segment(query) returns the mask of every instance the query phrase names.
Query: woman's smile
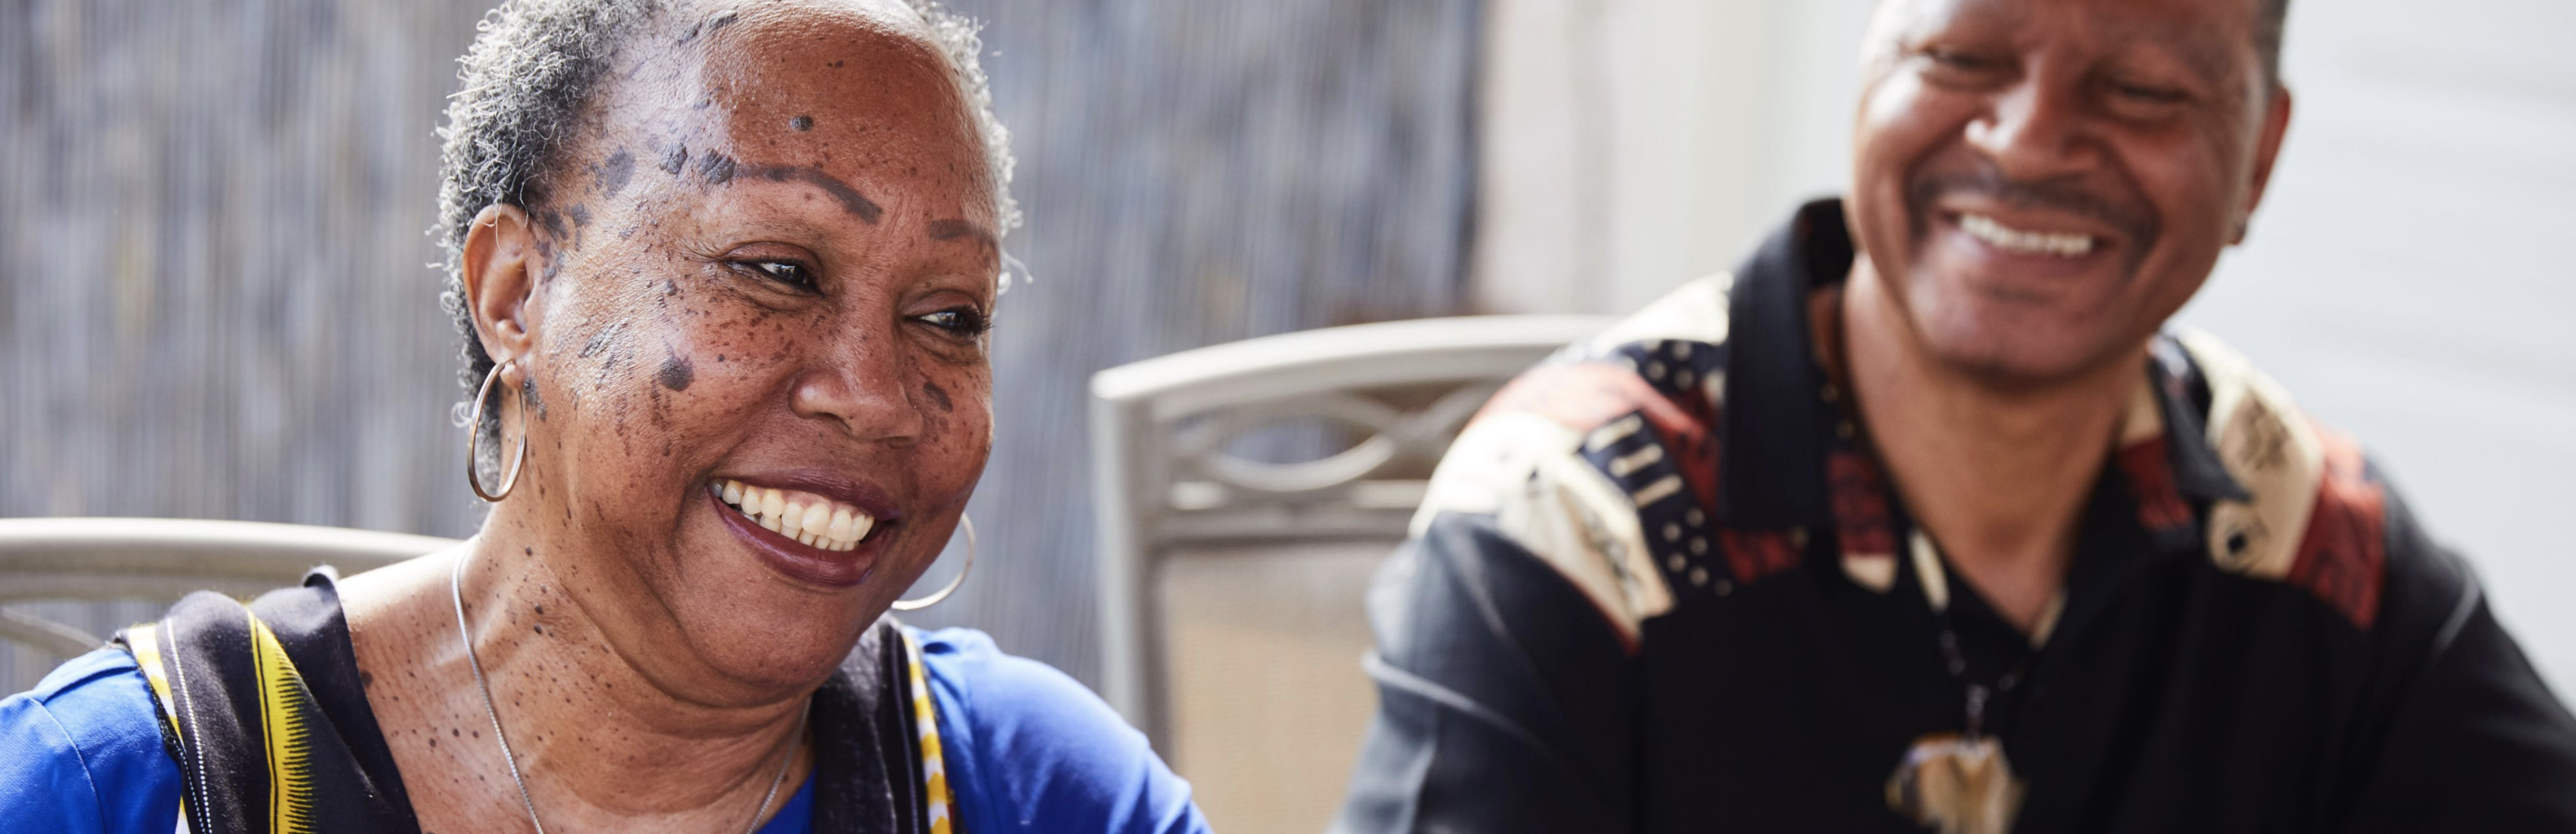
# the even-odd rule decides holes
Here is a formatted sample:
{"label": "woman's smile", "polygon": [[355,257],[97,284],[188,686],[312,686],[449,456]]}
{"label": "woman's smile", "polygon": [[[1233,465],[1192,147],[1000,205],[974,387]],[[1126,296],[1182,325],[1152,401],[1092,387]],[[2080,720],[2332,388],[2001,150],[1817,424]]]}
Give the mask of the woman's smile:
{"label": "woman's smile", "polygon": [[900,522],[901,513],[882,492],[866,484],[819,473],[791,473],[750,479],[715,478],[705,488],[724,524],[772,568],[799,580],[832,587],[850,587],[868,580],[882,548]]}

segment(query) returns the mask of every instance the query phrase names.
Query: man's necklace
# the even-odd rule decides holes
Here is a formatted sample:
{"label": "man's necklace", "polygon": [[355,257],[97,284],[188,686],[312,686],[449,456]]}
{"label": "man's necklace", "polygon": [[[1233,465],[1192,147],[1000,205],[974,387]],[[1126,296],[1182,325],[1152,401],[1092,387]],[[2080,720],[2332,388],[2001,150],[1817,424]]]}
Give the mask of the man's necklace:
{"label": "man's necklace", "polygon": [[[1949,834],[2006,834],[2017,814],[2026,786],[2014,773],[1999,741],[1985,731],[1990,701],[2013,690],[2027,677],[2030,655],[2024,655],[1990,687],[1970,679],[1951,607],[1946,600],[1934,604],[1941,621],[1938,641],[1947,673],[1966,688],[1963,733],[1937,732],[1920,737],[1911,745],[1884,787],[1890,809],[1921,825]],[[1842,285],[1836,284],[1810,297],[1809,322],[1826,337],[1814,347],[1828,379],[1821,397],[1827,406],[1841,412],[1844,430],[1840,433],[1857,452],[1879,465],[1867,433],[1856,430],[1862,417],[1846,363],[1850,355]],[[1944,569],[1935,549],[1917,563],[1918,573]],[[1921,576],[1917,582],[1935,582],[1935,577]],[[1840,391],[1854,391],[1851,398],[1840,397]]]}
{"label": "man's necklace", "polygon": [[[1964,687],[1964,733],[1931,733],[1914,742],[1885,787],[1890,807],[1925,827],[1936,827],[1945,834],[2003,834],[2015,818],[2026,786],[2015,774],[1998,739],[1985,732],[1990,701],[2012,692],[2027,676],[2032,655],[2024,654],[1990,686],[1971,679],[1958,634],[1954,599],[1935,603],[1940,620],[1938,643],[1947,673]],[[1916,560],[1919,571],[1944,570],[1936,556]],[[1913,546],[1930,553],[1928,541],[1918,532]],[[1937,579],[1926,576],[1918,580],[1927,584]]]}
{"label": "man's necklace", "polygon": [[[458,623],[460,640],[484,703],[505,762],[536,834],[544,834],[545,829],[535,808],[526,783],[505,736],[487,680],[472,646],[461,596],[461,571],[472,551],[468,550],[459,555],[451,568],[451,598]],[[746,834],[755,834],[792,764],[804,731],[805,716],[800,714],[796,730],[790,737],[786,755],[768,787],[763,799],[745,830]]]}

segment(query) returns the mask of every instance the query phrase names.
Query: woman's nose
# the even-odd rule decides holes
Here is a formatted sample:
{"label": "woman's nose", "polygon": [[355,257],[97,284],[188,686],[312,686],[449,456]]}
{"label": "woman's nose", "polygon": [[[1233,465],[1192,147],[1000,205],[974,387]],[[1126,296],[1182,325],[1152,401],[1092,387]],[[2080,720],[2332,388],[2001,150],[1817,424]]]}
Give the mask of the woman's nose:
{"label": "woman's nose", "polygon": [[862,441],[907,444],[919,437],[925,419],[914,391],[917,374],[909,361],[889,343],[892,333],[852,334],[837,340],[833,348],[813,354],[812,364],[801,372],[791,391],[791,409],[801,417],[833,421],[854,438]]}

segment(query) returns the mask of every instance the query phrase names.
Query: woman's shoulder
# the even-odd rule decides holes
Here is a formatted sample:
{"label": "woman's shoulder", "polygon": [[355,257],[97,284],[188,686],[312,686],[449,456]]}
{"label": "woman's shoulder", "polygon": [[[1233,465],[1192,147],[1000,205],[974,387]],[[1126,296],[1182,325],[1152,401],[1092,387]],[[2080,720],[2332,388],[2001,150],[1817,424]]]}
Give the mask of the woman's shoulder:
{"label": "woman's shoulder", "polygon": [[166,753],[147,685],[130,654],[108,647],[74,659],[52,671],[35,689],[0,700],[0,750],[12,751],[0,759],[0,832],[166,832],[175,828],[180,777],[175,764]]}
{"label": "woman's shoulder", "polygon": [[956,789],[966,831],[1087,830],[1118,832],[1200,832],[1207,826],[1190,800],[1190,786],[1166,767],[1143,736],[1080,682],[1047,664],[1006,654],[984,632],[959,628],[926,631],[906,628],[920,646],[924,671],[936,704],[944,758]]}

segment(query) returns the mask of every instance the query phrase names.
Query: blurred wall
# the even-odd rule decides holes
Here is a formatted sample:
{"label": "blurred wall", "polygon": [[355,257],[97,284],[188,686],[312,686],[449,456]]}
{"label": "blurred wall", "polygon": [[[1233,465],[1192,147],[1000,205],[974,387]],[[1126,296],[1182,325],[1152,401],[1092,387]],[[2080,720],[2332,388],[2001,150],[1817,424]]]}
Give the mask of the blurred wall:
{"label": "blurred wall", "polygon": [[[2564,699],[2576,694],[2576,610],[2557,599],[2576,584],[2576,546],[2556,522],[2576,493],[2563,474],[2576,470],[2576,278],[2553,244],[2576,233],[2576,70],[2562,34],[2576,28],[2576,5],[2557,0],[2296,0],[2287,29],[2283,73],[2296,94],[2293,121],[2272,185],[2246,245],[2231,252],[2178,323],[2215,331],[2287,386],[2317,417],[2360,436],[2434,535],[2470,556],[2498,612]],[[1845,188],[1860,39],[1872,0],[1495,0],[1485,96],[1485,173],[1472,295],[1482,310],[1627,311],[1696,276],[1727,269],[1798,201]]]}
{"label": "blurred wall", "polygon": [[[484,3],[397,0],[13,0],[0,10],[0,393],[0,515],[188,516],[340,525],[454,536],[473,533],[482,511],[460,482],[462,437],[447,421],[457,399],[455,335],[437,305],[436,249],[425,235],[436,192],[437,122]],[[1203,344],[1308,327],[1445,313],[1459,308],[1474,181],[1470,101],[1480,22],[1476,0],[1280,0],[1220,4],[1175,0],[955,0],[954,7],[985,21],[986,67],[1019,155],[1018,191],[1030,223],[1004,243],[1037,277],[1010,292],[997,315],[995,453],[973,506],[985,551],[959,596],[910,620],[984,627],[1007,649],[1053,663],[1088,681],[1096,667],[1086,413],[1088,374],[1102,367]],[[38,662],[0,657],[0,693],[31,686]],[[146,615],[126,605],[98,610],[99,627]]]}

